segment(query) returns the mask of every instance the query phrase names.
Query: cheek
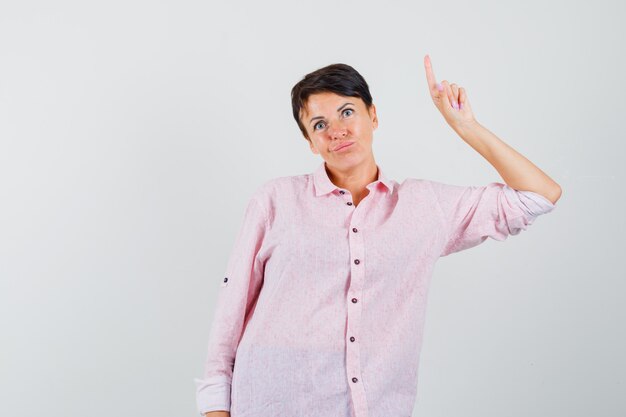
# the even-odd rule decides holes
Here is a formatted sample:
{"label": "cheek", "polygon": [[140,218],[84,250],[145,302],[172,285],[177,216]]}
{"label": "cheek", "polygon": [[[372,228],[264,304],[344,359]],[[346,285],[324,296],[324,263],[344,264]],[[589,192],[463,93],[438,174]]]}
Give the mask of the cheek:
{"label": "cheek", "polygon": [[316,147],[320,153],[326,153],[328,152],[329,142],[325,140],[318,138],[316,138],[315,142],[314,142]]}
{"label": "cheek", "polygon": [[358,123],[354,123],[350,128],[351,132],[360,138],[366,134],[368,133],[368,126],[366,125],[362,122]]}

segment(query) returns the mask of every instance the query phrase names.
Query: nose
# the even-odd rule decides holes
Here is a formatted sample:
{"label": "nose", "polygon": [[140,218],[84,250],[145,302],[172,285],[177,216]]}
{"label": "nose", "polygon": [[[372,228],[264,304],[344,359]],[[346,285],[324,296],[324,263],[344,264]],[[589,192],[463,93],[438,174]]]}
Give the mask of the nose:
{"label": "nose", "polygon": [[330,125],[328,129],[328,133],[332,139],[342,138],[346,136],[347,134],[347,130],[343,124],[339,123],[334,123]]}

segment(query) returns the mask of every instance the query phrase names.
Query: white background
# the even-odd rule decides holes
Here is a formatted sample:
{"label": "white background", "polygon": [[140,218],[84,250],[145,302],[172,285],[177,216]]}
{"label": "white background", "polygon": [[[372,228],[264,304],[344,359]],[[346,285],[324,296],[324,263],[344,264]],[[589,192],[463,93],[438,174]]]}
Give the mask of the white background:
{"label": "white background", "polygon": [[388,176],[400,182],[410,176],[469,186],[502,180],[496,171],[449,127],[430,100],[422,58],[430,53],[438,81],[445,79],[465,87],[477,120],[559,182],[564,192],[554,211],[538,219],[527,231],[504,242],[491,241],[439,261],[431,286],[414,416],[625,416],[626,408],[624,212],[625,13],[624,2],[502,1],[414,2],[328,1],[302,2],[127,1],[0,2],[0,408],[5,416],[196,416],[194,378],[201,375],[216,293],[248,199],[257,186],[270,178],[312,172],[321,161],[301,135],[291,113],[290,88],[307,73],[334,62],[348,63],[367,79],[381,121],[373,139],[376,160]]}

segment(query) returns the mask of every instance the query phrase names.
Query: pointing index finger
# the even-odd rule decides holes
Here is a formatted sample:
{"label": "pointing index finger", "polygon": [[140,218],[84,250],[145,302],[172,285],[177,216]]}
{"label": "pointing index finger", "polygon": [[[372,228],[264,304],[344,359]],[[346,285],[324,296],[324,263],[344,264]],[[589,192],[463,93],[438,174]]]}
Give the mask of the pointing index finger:
{"label": "pointing index finger", "polygon": [[426,75],[427,81],[431,90],[434,90],[436,87],[436,80],[432,67],[431,61],[429,55],[426,55],[424,59],[424,63],[426,71]]}

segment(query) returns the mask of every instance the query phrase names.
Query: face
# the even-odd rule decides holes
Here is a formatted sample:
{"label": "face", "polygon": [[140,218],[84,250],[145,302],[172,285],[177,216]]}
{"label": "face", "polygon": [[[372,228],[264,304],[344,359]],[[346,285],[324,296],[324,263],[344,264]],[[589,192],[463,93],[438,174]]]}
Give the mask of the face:
{"label": "face", "polygon": [[[310,147],[313,153],[318,154],[330,165],[343,169],[348,169],[372,158],[372,151],[373,131],[379,126],[374,105],[368,111],[363,100],[357,97],[351,97],[341,96],[331,92],[325,92],[309,96],[308,100],[301,114],[301,120],[308,133]],[[335,148],[348,143],[353,143],[349,146],[339,150]]]}

